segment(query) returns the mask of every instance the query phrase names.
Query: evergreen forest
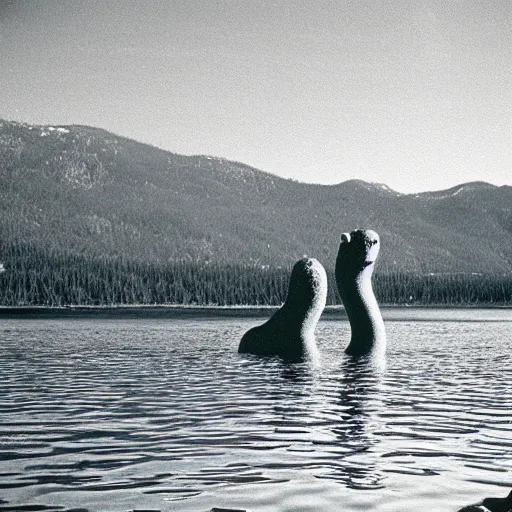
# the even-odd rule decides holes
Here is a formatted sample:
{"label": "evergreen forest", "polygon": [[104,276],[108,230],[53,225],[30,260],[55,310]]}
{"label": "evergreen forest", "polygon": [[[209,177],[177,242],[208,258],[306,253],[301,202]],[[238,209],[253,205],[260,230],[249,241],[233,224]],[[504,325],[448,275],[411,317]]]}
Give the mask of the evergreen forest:
{"label": "evergreen forest", "polygon": [[[30,245],[21,243],[8,245],[4,243],[0,245],[0,253],[5,271],[0,274],[0,306],[51,306],[84,305],[95,306],[173,304],[188,305],[279,305],[285,300],[293,261],[283,266],[277,266],[184,262],[153,263],[139,262],[121,257],[98,257],[75,254],[55,249],[36,249]],[[479,274],[448,273],[444,274],[380,273],[377,266],[373,279],[375,293],[381,304],[447,305],[512,305],[512,276],[508,274]],[[340,304],[340,300],[336,287],[333,268],[326,267],[329,280],[328,305]]]}

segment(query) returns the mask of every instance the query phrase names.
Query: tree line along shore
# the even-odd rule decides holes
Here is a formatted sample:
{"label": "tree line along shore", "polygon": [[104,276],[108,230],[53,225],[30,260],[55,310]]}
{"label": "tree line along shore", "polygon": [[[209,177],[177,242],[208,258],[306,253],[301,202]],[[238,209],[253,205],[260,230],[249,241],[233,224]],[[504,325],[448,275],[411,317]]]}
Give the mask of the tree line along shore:
{"label": "tree line along shore", "polygon": [[[9,247],[3,246],[0,255],[6,270],[0,276],[0,306],[41,306],[56,307],[70,305],[94,306],[167,304],[232,306],[237,305],[278,305],[285,301],[292,264],[273,267],[258,264],[210,263],[184,262],[152,263],[137,262],[122,258],[102,258],[68,253],[55,250],[37,251],[19,244]],[[372,281],[376,296],[380,304],[442,305],[512,305],[512,274],[413,274],[402,272],[380,273],[377,268]],[[326,268],[329,284],[327,305],[336,305],[341,303],[337,290],[333,268]]]}

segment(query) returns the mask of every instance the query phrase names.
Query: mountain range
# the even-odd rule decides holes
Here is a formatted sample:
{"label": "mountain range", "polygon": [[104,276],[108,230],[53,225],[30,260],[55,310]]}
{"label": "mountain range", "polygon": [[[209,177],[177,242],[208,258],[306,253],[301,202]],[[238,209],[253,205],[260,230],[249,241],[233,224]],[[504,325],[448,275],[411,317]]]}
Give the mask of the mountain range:
{"label": "mountain range", "polygon": [[63,251],[67,253],[150,262],[244,263],[250,265],[289,265],[305,254],[317,258],[327,267],[333,268],[341,233],[360,227],[375,229],[380,235],[382,244],[378,265],[379,272],[434,273],[508,273],[512,271],[512,187],[478,182],[465,183],[447,190],[414,194],[401,194],[383,185],[354,179],[335,185],[308,184],[281,178],[239,163],[216,157],[178,155],[95,128],[84,126],[39,126],[0,120],[0,244],[22,243],[38,249]]}

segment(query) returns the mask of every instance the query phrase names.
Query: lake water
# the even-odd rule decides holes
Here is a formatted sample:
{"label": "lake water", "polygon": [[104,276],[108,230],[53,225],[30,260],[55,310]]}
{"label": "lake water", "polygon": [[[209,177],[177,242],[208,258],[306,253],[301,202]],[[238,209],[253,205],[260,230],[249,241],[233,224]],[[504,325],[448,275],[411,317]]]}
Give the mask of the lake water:
{"label": "lake water", "polygon": [[349,339],[349,324],[343,320],[321,320],[316,339],[323,359],[315,366],[237,354],[238,343],[245,330],[262,322],[262,318],[178,319],[2,319],[0,329],[0,510],[97,511],[208,511],[213,507],[230,507],[264,512],[309,511],[450,512],[489,496],[505,496],[512,488],[512,310],[393,309],[384,311],[389,341],[385,365],[351,362],[342,352]]}

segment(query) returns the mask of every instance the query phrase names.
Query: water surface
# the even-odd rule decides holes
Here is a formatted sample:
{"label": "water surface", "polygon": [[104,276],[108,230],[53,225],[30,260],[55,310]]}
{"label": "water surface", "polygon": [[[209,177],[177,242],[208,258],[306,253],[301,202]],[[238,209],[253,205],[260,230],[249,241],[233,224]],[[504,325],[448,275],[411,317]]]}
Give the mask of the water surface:
{"label": "water surface", "polygon": [[237,354],[238,342],[245,330],[263,320],[247,318],[168,320],[90,319],[2,320],[0,331],[0,510],[179,511],[209,511],[213,506],[251,509],[255,511],[362,511],[416,512],[452,511],[488,496],[505,496],[512,487],[512,312],[508,310],[387,310],[388,352],[384,366],[355,363],[342,354],[350,335],[347,321],[321,321],[316,334],[322,359],[317,366]]}

